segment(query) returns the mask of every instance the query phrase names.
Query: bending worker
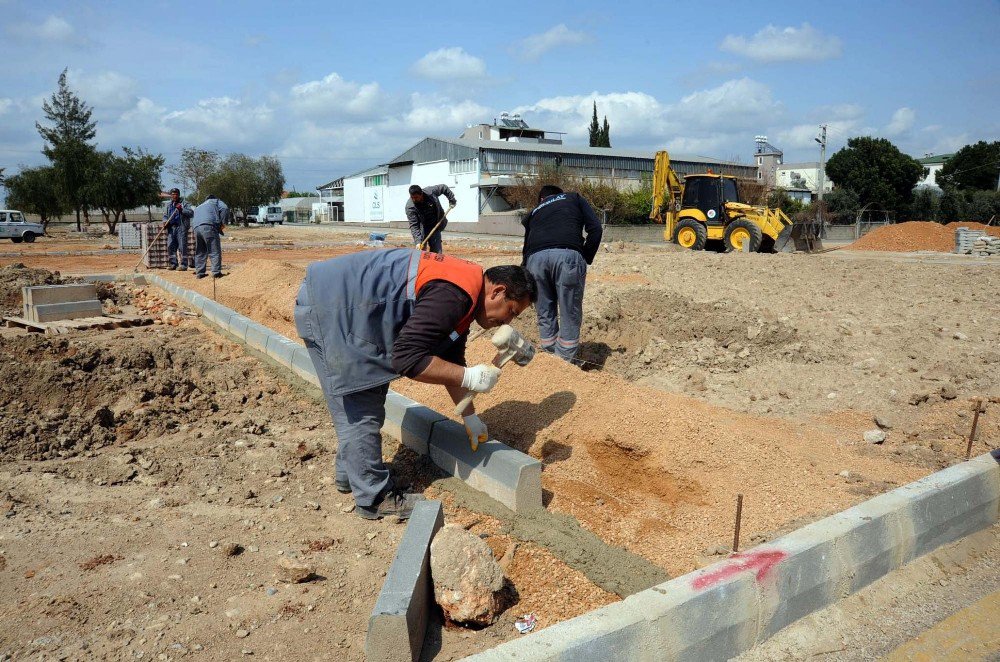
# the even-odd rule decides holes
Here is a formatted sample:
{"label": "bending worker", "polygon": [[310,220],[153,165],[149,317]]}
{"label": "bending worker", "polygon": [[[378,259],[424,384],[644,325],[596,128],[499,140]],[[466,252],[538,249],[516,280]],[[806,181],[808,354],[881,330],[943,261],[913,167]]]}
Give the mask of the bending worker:
{"label": "bending worker", "polygon": [[206,277],[206,262],[210,257],[213,278],[222,278],[222,254],[220,237],[223,233],[223,228],[228,220],[230,211],[227,205],[211,193],[204,202],[196,207],[192,223],[195,235],[195,269],[196,277],[200,279]]}
{"label": "bending worker", "polygon": [[[335,485],[341,493],[353,492],[358,516],[374,520],[391,514],[407,519],[418,496],[400,492],[382,458],[381,431],[389,382],[402,375],[420,382],[444,385],[455,404],[469,391],[488,392],[498,383],[500,369],[483,364],[465,368],[465,345],[472,321],[487,329],[508,323],[536,300],[536,284],[528,271],[518,266],[498,266],[485,270],[472,262],[410,249],[393,249],[361,252],[311,264],[298,293],[294,311],[296,327],[315,367],[339,439],[335,462]],[[473,450],[489,437],[472,404],[462,413]]]}
{"label": "bending worker", "polygon": [[448,198],[449,204],[449,212],[457,203],[456,198],[447,185],[441,184],[434,186],[422,188],[417,185],[410,185],[409,190],[410,197],[405,206],[405,210],[411,232],[416,248],[430,251],[434,253],[443,254],[441,235],[447,224],[444,210],[438,199],[442,195]]}
{"label": "bending worker", "polygon": [[522,220],[525,230],[523,253],[523,263],[536,279],[539,293],[536,308],[541,349],[555,354],[566,361],[573,362],[579,349],[580,330],[583,314],[583,300],[587,267],[592,263],[600,245],[603,229],[590,204],[577,193],[565,193],[558,186],[546,185],[540,189],[538,205]]}

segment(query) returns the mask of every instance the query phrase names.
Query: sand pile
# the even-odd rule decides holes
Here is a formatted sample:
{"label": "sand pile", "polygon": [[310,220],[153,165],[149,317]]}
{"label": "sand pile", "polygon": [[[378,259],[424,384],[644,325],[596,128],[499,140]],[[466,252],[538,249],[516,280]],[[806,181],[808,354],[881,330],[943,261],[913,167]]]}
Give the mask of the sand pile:
{"label": "sand pile", "polygon": [[1000,226],[995,225],[989,226],[982,223],[974,222],[968,221],[970,222],[955,221],[947,224],[944,226],[953,232],[960,227],[964,227],[970,230],[981,230],[994,237],[1000,237]]}
{"label": "sand pile", "polygon": [[920,251],[953,252],[955,244],[955,230],[938,223],[925,221],[912,221],[903,223],[881,227],[870,232],[847,248],[854,250],[905,252]]}

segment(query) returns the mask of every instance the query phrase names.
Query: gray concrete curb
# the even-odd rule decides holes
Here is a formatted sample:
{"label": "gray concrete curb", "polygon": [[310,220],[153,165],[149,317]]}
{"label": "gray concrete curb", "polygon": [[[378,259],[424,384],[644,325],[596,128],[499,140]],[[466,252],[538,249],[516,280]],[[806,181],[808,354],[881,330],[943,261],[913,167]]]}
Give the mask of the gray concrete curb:
{"label": "gray concrete curb", "polygon": [[[383,430],[417,453],[430,456],[433,462],[449,474],[455,476],[516,512],[542,507],[541,465],[539,461],[496,440],[481,444],[477,452],[472,452],[463,426],[413,400],[389,390],[386,402],[386,418]],[[273,363],[314,386],[319,386],[319,380],[307,351],[304,347],[274,331],[216,302],[154,274],[149,274],[145,279],[200,311],[205,321],[224,334],[264,355]]]}
{"label": "gray concrete curb", "polygon": [[760,643],[785,626],[856,591],[919,556],[996,523],[1000,517],[1000,449],[933,474],[807,526],[781,538],[628,597],[621,601],[465,659],[481,662],[507,660],[726,660]]}
{"label": "gray concrete curb", "polygon": [[419,659],[425,635],[431,606],[434,602],[430,568],[430,545],[434,536],[445,522],[440,501],[421,501],[416,504],[413,511],[369,620],[364,655],[369,662],[410,662]]}

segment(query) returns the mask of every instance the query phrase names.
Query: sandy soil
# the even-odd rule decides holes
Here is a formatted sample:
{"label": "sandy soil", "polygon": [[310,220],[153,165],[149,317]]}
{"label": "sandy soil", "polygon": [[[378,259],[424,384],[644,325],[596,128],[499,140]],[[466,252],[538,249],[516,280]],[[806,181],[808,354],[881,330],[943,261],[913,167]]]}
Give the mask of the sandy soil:
{"label": "sandy soil", "polygon": [[[495,392],[478,398],[477,405],[496,436],[542,460],[546,507],[550,514],[571,516],[607,543],[632,551],[676,575],[718,558],[731,542],[735,494],[744,493],[743,548],[963,459],[973,398],[987,402],[974,454],[1000,446],[999,327],[1000,264],[927,263],[918,256],[888,263],[883,253],[833,253],[813,256],[688,253],[617,244],[604,247],[589,275],[583,336],[585,371],[543,355],[526,368],[509,367]],[[353,566],[359,544],[384,563],[389,563],[400,528],[361,524],[339,510],[323,479],[334,440],[322,405],[288,392],[301,416],[279,423],[285,433],[253,441],[256,465],[263,472],[301,437],[325,447],[310,469],[295,464],[284,477],[246,474],[246,449],[212,455],[204,438],[258,405],[244,377],[232,376],[222,391],[249,401],[220,403],[218,412],[199,413],[184,432],[161,423],[126,441],[97,430],[87,408],[40,436],[79,439],[84,428],[97,433],[86,450],[66,457],[22,454],[0,465],[0,470],[35,506],[30,524],[14,516],[0,528],[8,575],[20,580],[2,602],[12,615],[23,611],[8,597],[53,594],[24,583],[32,562],[60,551],[59,572],[79,578],[56,592],[78,603],[114,601],[93,578],[137,559],[147,545],[163,551],[149,559],[173,558],[168,550],[186,540],[236,540],[243,520],[264,525],[269,550],[292,552],[296,541],[345,534],[344,555],[331,558],[328,567]],[[273,629],[256,650],[293,655],[313,637],[298,635],[324,600],[339,608],[347,659],[360,654],[364,620],[378,592],[354,587],[350,604],[338,603],[331,579],[309,585],[314,611],[297,613],[294,628],[268,611],[273,563],[233,573],[228,594],[255,604],[254,621],[235,623],[212,612],[218,626],[178,630],[193,639],[178,641],[144,635],[132,614],[184,612],[181,597],[162,576],[142,588],[156,608],[130,603],[129,615],[104,606],[74,622],[73,610],[59,611],[42,627],[19,615],[18,628],[0,630],[0,650],[31,651],[32,641],[63,628],[76,633],[102,628],[93,645],[161,652],[176,642],[191,650],[196,632],[225,655],[252,648],[231,634],[250,622]],[[505,616],[535,610],[547,625],[616,598],[546,546],[517,537],[518,528],[476,508],[442,483],[430,484],[434,470],[415,461],[399,463],[417,487],[446,502],[448,517],[485,536],[499,558],[515,541],[520,546],[510,569],[522,601]],[[291,306],[306,263],[363,247],[328,235],[324,246],[283,245],[227,251],[228,277],[198,281],[188,273],[160,272],[294,338]],[[240,510],[231,522],[200,515],[215,466],[229,463],[226,494],[242,505],[248,480],[257,492],[280,478],[326,497],[319,512],[291,502],[295,493],[250,517]],[[101,468],[133,445],[176,467],[177,482],[163,486],[95,484],[90,473],[43,472],[41,466],[80,463]],[[0,260],[75,272],[131,269],[137,254],[85,256],[25,255]],[[513,635],[505,622],[478,633],[442,631],[429,644],[440,659],[480,649]],[[516,245],[455,242],[455,253],[488,265],[520,261]],[[444,412],[452,411],[441,389],[400,380],[393,387]],[[145,509],[160,489],[184,491],[184,518],[160,519],[179,509]],[[52,544],[68,526],[86,528],[86,554]],[[153,520],[145,537],[120,536],[122,511]],[[862,432],[875,429],[875,416],[889,435],[879,446],[863,442]],[[485,337],[470,345],[470,360],[489,360],[491,347]],[[133,634],[113,644],[108,634],[131,616]],[[179,328],[154,327],[131,335],[194,332],[187,320]],[[106,554],[123,558],[80,572],[78,564]],[[76,515],[58,516],[65,493],[77,495]],[[528,338],[537,338],[531,312],[516,324]],[[274,418],[291,405],[267,396],[267,413]],[[14,536],[32,547],[11,563]],[[191,458],[211,457],[211,470],[199,475]],[[62,375],[34,381],[56,384],[71,378]],[[73,650],[60,638],[49,650]],[[288,241],[278,228],[268,241]],[[176,600],[167,610],[161,593]],[[90,545],[102,537],[115,545]]]}

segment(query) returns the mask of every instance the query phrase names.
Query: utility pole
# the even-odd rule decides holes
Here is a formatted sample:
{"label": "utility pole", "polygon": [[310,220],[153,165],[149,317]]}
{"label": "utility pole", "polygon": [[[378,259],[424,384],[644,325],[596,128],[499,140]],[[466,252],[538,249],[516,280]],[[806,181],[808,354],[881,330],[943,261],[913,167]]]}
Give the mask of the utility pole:
{"label": "utility pole", "polygon": [[821,132],[820,137],[814,138],[818,142],[821,150],[820,159],[820,164],[818,178],[818,194],[817,221],[822,225],[824,219],[823,208],[823,201],[825,181],[825,153],[827,142],[827,124],[820,125]]}

